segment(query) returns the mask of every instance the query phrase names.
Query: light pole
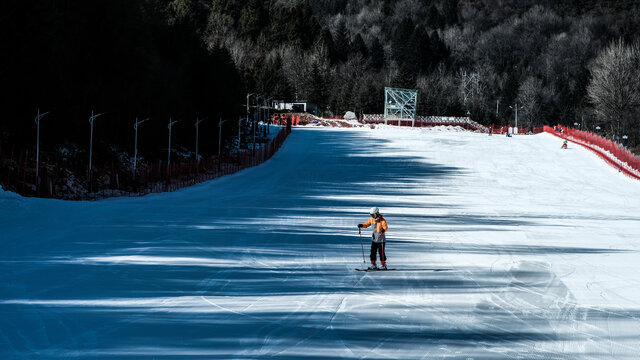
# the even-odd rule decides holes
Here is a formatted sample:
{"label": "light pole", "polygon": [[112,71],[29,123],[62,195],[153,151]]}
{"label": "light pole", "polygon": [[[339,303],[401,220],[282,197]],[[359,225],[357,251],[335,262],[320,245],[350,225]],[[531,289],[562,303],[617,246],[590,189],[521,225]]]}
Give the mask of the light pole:
{"label": "light pole", "polygon": [[36,182],[38,177],[39,171],[39,133],[40,121],[45,115],[49,113],[50,112],[46,112],[42,114],[41,114],[39,108],[38,111],[35,121],[37,125],[37,144],[36,165]]}
{"label": "light pole", "polygon": [[201,119],[199,121],[197,117],[195,124],[196,130],[196,162],[199,163],[198,151],[199,135],[199,123],[200,123],[205,120],[207,120],[207,118]]}
{"label": "light pole", "polygon": [[135,135],[134,150],[134,162],[133,167],[134,175],[135,177],[137,162],[137,139],[138,129],[139,125],[148,120],[149,120],[149,118],[139,121],[138,121],[137,117],[136,120],[134,124]]}
{"label": "light pole", "polygon": [[171,121],[171,117],[168,124],[169,134],[169,140],[168,155],[168,159],[167,163],[169,167],[170,164],[171,144],[171,134],[172,126],[179,121]]}
{"label": "light pole", "polygon": [[270,124],[271,120],[270,115],[270,109],[271,101],[274,99],[272,98],[267,98],[267,106],[266,110],[267,114],[266,120],[267,124],[267,129],[266,133],[269,134],[270,134]]}
{"label": "light pole", "polygon": [[221,150],[221,138],[222,124],[227,121],[220,118],[218,126],[219,128],[219,133],[218,150],[218,157],[220,156]]}
{"label": "light pole", "polygon": [[260,107],[259,100],[263,97],[259,95],[256,95],[256,115],[253,120],[252,123],[253,136],[252,155],[255,156],[255,135],[256,119],[255,119],[257,116],[259,121],[260,117]]}
{"label": "light pole", "polygon": [[90,172],[92,168],[92,146],[93,128],[94,120],[98,117],[102,115],[104,113],[100,113],[96,115],[95,116],[93,111],[92,109],[92,114],[89,120],[91,126],[90,145],[90,151],[89,168]]}
{"label": "light pole", "polygon": [[[514,131],[517,131],[518,115],[518,105],[516,102],[515,107],[515,128],[516,130]],[[511,107],[510,105],[509,108],[513,109],[512,105]]]}
{"label": "light pole", "polygon": [[[255,95],[255,93],[248,93],[246,97],[246,118],[247,122],[249,118],[249,100],[250,96]],[[241,129],[241,118],[239,119],[238,134],[238,152],[240,151],[240,147]]]}

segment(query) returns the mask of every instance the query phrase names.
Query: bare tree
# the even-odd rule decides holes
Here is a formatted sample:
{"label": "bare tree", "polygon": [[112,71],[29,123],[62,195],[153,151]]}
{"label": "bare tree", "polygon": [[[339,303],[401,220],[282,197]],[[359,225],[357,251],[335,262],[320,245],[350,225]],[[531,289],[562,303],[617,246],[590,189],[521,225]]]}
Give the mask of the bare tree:
{"label": "bare tree", "polygon": [[473,56],[475,47],[478,40],[479,34],[480,32],[476,30],[473,24],[466,27],[461,27],[453,26],[447,28],[441,32],[441,37],[451,52],[452,56],[464,62],[470,64],[474,62]]}
{"label": "bare tree", "polygon": [[440,63],[437,68],[433,72],[426,76],[420,76],[417,81],[417,86],[423,96],[419,101],[420,112],[431,115],[447,115],[448,110],[453,109],[458,101],[458,97],[451,95],[456,93],[459,88],[459,83],[457,74],[448,72],[444,64]]}
{"label": "bare tree", "polygon": [[330,62],[328,56],[327,49],[322,43],[316,43],[311,52],[305,52],[298,46],[281,46],[278,51],[283,63],[283,67],[287,80],[294,90],[294,97],[299,100],[308,98],[311,91],[314,87],[312,75],[313,71],[319,72],[325,79],[325,81],[329,81],[331,73],[330,68]]}
{"label": "bare tree", "polygon": [[280,56],[283,62],[283,68],[288,81],[294,89],[294,97],[297,99],[305,99],[308,95],[308,90],[306,86],[309,72],[303,51],[298,46],[282,46],[280,49]]}
{"label": "bare tree", "polygon": [[625,132],[630,131],[634,133],[638,132],[638,125],[637,120],[633,119],[640,109],[640,47],[638,43],[627,46],[622,40],[617,40],[611,44],[599,54],[590,67],[592,79],[587,89],[589,99],[595,107],[596,113],[606,124],[612,134],[620,136]]}
{"label": "bare tree", "polygon": [[518,101],[521,107],[521,117],[525,126],[532,127],[539,125],[540,104],[542,89],[542,82],[540,79],[530,76],[520,86],[518,93]]}

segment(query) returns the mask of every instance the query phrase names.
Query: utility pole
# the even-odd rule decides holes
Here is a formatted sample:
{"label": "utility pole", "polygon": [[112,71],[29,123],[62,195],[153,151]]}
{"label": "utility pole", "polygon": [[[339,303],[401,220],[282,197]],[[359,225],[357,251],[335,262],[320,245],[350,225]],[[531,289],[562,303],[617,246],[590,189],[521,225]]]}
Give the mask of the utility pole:
{"label": "utility pole", "polygon": [[196,162],[199,163],[198,150],[199,132],[199,123],[200,123],[208,118],[200,119],[199,121],[197,117],[195,124],[196,130]]}
{"label": "utility pole", "polygon": [[169,167],[170,164],[171,144],[171,134],[172,126],[179,121],[171,121],[171,117],[168,124],[169,134],[169,140],[168,155],[168,159],[167,163]]}
{"label": "utility pole", "polygon": [[[517,132],[518,116],[518,105],[516,102],[515,107],[515,126]],[[510,105],[509,108],[513,109],[512,105],[511,107]]]}
{"label": "utility pole", "polygon": [[92,114],[89,120],[91,126],[90,145],[90,151],[89,168],[90,172],[92,168],[92,144],[93,132],[93,128],[94,120],[98,117],[102,115],[104,113],[100,113],[96,115],[95,116],[93,111],[92,109]]}
{"label": "utility pole", "polygon": [[137,139],[138,129],[139,125],[148,120],[150,119],[148,118],[140,121],[139,122],[137,118],[136,119],[134,126],[135,133],[134,152],[134,162],[133,167],[134,177],[135,177],[137,162]]}
{"label": "utility pole", "polygon": [[222,124],[227,121],[220,118],[218,126],[219,128],[219,133],[218,150],[218,157],[220,156],[221,152],[221,140]]}
{"label": "utility pole", "polygon": [[258,117],[258,121],[260,118],[260,108],[259,101],[261,97],[260,95],[256,95],[256,114],[257,116],[253,118],[252,124],[253,136],[252,155],[255,156],[255,135],[256,119],[254,118]]}
{"label": "utility pole", "polygon": [[[255,95],[255,93],[248,93],[246,97],[246,119],[248,122],[249,118],[249,100],[250,96]],[[241,130],[240,132],[241,126],[241,118],[239,119],[238,134],[238,151],[240,151],[240,142]]]}
{"label": "utility pole", "polygon": [[264,112],[265,110],[265,116],[264,120],[266,123],[266,134],[269,134],[270,112],[270,104],[272,100],[271,98],[266,98],[265,101],[265,107]]}
{"label": "utility pole", "polygon": [[499,98],[496,102],[496,120],[498,119],[499,113]]}
{"label": "utility pole", "polygon": [[38,107],[37,117],[36,115],[35,121],[37,125],[37,144],[36,165],[36,180],[39,185],[39,181],[37,181],[39,172],[39,133],[40,121],[45,115],[49,113],[50,112],[46,112],[42,114],[41,114],[39,109]]}
{"label": "utility pole", "polygon": [[266,107],[267,115],[266,119],[267,123],[267,129],[266,133],[269,134],[270,134],[270,124],[271,120],[270,115],[270,109],[271,101],[274,99],[270,98],[267,98],[267,109]]}

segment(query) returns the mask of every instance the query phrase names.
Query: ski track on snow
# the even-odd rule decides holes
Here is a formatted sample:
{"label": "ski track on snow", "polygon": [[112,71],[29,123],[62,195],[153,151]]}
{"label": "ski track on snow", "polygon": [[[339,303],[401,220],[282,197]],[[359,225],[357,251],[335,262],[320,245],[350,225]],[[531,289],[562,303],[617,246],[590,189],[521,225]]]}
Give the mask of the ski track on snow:
{"label": "ski track on snow", "polygon": [[[546,134],[508,138],[463,132],[379,126],[375,129],[296,128],[278,153],[263,165],[172,193],[92,202],[68,202],[20,197],[0,190],[0,280],[0,357],[4,359],[60,358],[159,359],[191,358],[372,359],[635,359],[640,345],[640,283],[628,274],[640,273],[635,239],[640,238],[640,183],[622,175],[584,148],[560,151],[558,139]],[[371,206],[379,206],[389,223],[388,263],[400,271],[361,273],[352,270],[363,261],[356,224],[364,221]],[[368,232],[362,236],[368,258]],[[450,271],[417,271],[428,267]]]}

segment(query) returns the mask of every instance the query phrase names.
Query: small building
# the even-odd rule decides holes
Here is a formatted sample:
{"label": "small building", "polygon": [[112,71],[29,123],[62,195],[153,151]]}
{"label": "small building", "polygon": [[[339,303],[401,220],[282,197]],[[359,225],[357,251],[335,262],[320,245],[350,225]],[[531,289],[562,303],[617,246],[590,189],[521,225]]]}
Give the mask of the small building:
{"label": "small building", "polygon": [[306,100],[298,100],[291,102],[287,102],[283,100],[273,100],[273,108],[280,111],[305,112],[312,113],[316,113],[318,108],[315,104],[311,103]]}

